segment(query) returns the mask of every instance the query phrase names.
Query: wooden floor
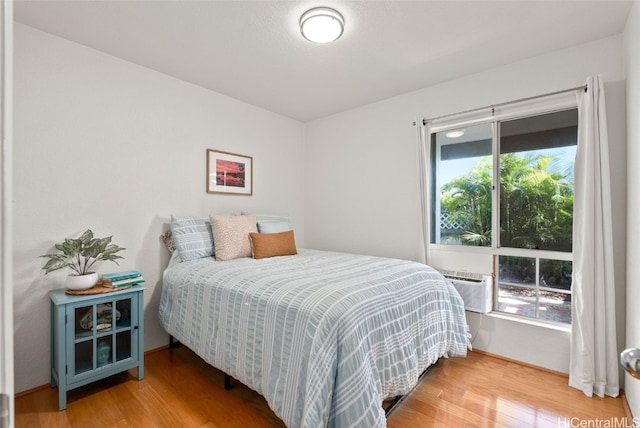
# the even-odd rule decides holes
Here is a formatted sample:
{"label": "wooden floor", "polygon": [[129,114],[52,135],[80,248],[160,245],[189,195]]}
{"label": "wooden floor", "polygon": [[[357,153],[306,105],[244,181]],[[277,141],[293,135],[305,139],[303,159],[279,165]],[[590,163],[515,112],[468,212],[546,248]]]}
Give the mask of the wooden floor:
{"label": "wooden floor", "polygon": [[[57,411],[57,389],[42,388],[16,398],[16,427],[179,427],[284,427],[283,423],[273,414],[262,397],[234,380],[232,391],[223,390],[223,374],[209,366],[184,346],[171,350],[167,349],[147,354],[145,358],[145,380],[138,381],[133,372],[121,374],[69,392],[67,410]],[[467,358],[443,359],[430,371],[416,388],[388,417],[388,428],[443,427],[555,427],[593,426],[624,426],[625,411],[622,398],[587,398],[580,392],[567,386],[567,377],[543,371],[472,351]],[[604,419],[610,421],[608,425],[602,425]]]}

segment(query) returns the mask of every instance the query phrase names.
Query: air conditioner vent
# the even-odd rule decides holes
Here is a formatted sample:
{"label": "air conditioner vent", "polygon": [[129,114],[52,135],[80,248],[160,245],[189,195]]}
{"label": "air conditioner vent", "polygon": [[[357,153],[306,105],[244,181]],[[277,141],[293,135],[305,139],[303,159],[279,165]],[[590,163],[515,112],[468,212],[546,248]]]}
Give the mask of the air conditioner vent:
{"label": "air conditioner vent", "polygon": [[471,273],[462,271],[455,271],[440,269],[437,270],[448,279],[453,280],[460,280],[467,281],[482,282],[484,279],[484,275],[480,274]]}
{"label": "air conditioner vent", "polygon": [[441,269],[437,269],[442,275],[452,283],[461,296],[464,302],[466,310],[482,313],[489,313],[492,309],[492,276],[474,273],[453,271]]}

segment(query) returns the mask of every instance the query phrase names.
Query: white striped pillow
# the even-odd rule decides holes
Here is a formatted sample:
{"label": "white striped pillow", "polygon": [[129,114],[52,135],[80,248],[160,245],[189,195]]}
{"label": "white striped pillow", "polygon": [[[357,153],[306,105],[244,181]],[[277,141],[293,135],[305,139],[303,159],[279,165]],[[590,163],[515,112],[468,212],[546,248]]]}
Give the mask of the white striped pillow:
{"label": "white striped pillow", "polygon": [[171,231],[175,247],[178,251],[182,262],[199,258],[210,257],[214,255],[214,244],[211,224],[208,217],[175,216],[171,215]]}

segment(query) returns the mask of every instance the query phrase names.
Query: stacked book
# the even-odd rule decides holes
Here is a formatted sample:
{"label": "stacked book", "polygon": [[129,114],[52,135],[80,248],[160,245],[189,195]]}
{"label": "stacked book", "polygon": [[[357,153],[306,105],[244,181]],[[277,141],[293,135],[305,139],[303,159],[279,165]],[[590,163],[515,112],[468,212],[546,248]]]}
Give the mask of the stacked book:
{"label": "stacked book", "polygon": [[144,280],[141,273],[136,270],[132,270],[128,271],[118,272],[104,274],[102,275],[104,283],[104,286],[113,288],[126,287],[142,283]]}

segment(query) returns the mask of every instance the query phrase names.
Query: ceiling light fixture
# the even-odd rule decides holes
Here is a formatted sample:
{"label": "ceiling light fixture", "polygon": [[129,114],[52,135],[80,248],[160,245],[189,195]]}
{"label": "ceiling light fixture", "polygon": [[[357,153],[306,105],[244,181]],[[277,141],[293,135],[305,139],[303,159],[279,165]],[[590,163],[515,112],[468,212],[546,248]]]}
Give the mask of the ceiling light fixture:
{"label": "ceiling light fixture", "polygon": [[449,138],[457,138],[462,136],[463,134],[464,136],[464,131],[460,130],[456,130],[448,132],[445,135]]}
{"label": "ceiling light fixture", "polygon": [[318,7],[309,10],[302,15],[299,23],[301,34],[308,40],[317,43],[328,43],[336,40],[343,34],[344,28],[344,17],[337,11],[327,7]]}

